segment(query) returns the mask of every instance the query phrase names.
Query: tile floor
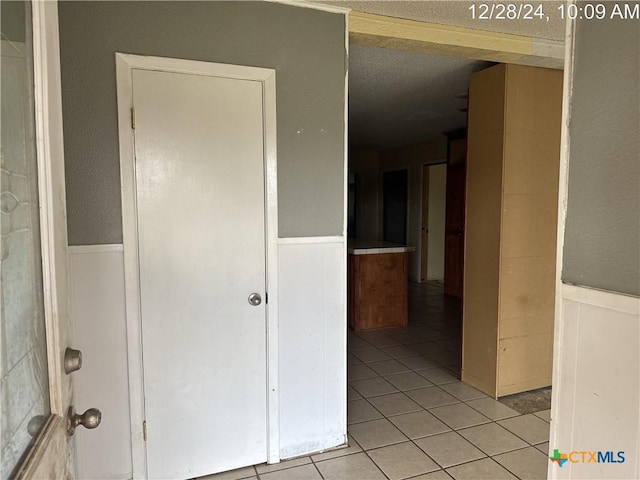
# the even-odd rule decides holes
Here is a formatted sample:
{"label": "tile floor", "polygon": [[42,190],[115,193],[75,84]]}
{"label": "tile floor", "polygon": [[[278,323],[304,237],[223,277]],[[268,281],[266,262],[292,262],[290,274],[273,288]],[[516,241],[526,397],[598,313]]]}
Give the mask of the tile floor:
{"label": "tile floor", "polygon": [[523,415],[460,381],[461,323],[458,302],[442,296],[442,284],[435,282],[427,284],[410,284],[409,327],[348,333],[348,421],[349,447],[282,462],[276,465],[259,465],[212,476],[206,479],[233,480],[246,478],[268,480],[351,480],[404,479],[423,480],[454,479],[459,480],[546,479],[548,460],[549,410]]}

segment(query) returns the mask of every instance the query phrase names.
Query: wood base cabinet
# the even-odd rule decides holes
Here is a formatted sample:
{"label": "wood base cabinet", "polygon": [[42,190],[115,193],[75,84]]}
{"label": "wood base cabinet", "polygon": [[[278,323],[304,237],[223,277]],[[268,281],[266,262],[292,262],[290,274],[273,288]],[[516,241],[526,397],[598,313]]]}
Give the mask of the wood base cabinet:
{"label": "wood base cabinet", "polygon": [[408,257],[408,253],[378,253],[374,254],[348,254],[348,282],[349,324],[353,330],[357,331],[367,329],[406,326],[408,319]]}

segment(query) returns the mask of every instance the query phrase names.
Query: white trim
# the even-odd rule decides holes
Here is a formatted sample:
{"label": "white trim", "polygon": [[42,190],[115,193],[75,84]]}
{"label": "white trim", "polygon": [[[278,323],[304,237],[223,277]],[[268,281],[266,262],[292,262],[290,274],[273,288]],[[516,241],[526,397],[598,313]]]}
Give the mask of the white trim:
{"label": "white trim", "polygon": [[121,244],[99,244],[97,245],[77,245],[69,246],[68,250],[70,254],[90,254],[111,252],[118,251],[123,251],[125,247]]}
{"label": "white trim", "polygon": [[316,237],[298,237],[278,238],[278,245],[303,244],[315,244],[338,243],[346,243],[346,237],[342,236],[320,236]]}
{"label": "white trim", "polygon": [[313,3],[306,0],[265,0],[272,3],[280,3],[286,5],[317,10],[328,12],[332,13],[347,14],[352,10],[351,8],[320,4]]}
{"label": "white trim", "polygon": [[143,439],[144,406],[141,317],[140,307],[138,243],[135,178],[134,145],[134,134],[130,124],[130,110],[133,105],[132,69],[142,69],[259,81],[263,83],[264,138],[266,234],[266,280],[269,299],[266,310],[267,314],[267,459],[270,464],[280,461],[279,450],[278,328],[278,305],[277,196],[276,103],[275,70],[269,69],[168,58],[142,56],[116,53],[116,66],[121,178],[126,309],[131,421],[133,478],[145,478],[147,473],[145,445]]}
{"label": "white trim", "polygon": [[631,315],[640,315],[640,298],[620,293],[600,290],[587,287],[563,284],[561,288],[562,299],[603,308]]}
{"label": "white trim", "polygon": [[33,52],[36,150],[37,154],[43,281],[45,325],[46,333],[51,413],[64,417],[66,413],[66,404],[68,400],[63,389],[64,380],[62,376],[60,334],[62,323],[67,321],[67,305],[60,305],[60,301],[68,302],[68,292],[59,290],[57,274],[67,276],[66,265],[66,258],[60,258],[60,241],[66,247],[66,221],[64,196],[60,198],[60,193],[64,191],[64,182],[56,168],[63,168],[63,149],[60,73],[58,46],[57,2],[52,3],[36,1],[32,2],[33,32]]}
{"label": "white trim", "polygon": [[[116,53],[116,66],[130,70],[132,69],[151,70],[178,73],[221,77],[234,79],[251,80],[264,82],[276,72],[272,69],[266,68],[207,62],[203,61],[187,60],[174,58],[158,57]],[[129,109],[125,113],[129,116]]]}
{"label": "white trim", "polygon": [[[562,387],[562,367],[561,363],[563,343],[563,293],[562,274],[564,239],[568,192],[568,176],[570,145],[569,125],[573,82],[574,64],[575,21],[567,18],[565,40],[563,91],[561,123],[561,138],[559,168],[559,179],[557,223],[555,297],[552,385],[551,417],[556,420],[550,426],[550,445],[556,445],[556,440],[558,436],[559,403]],[[548,478],[555,478],[555,472],[552,461],[548,463]],[[575,0],[570,0],[568,4],[575,3]]]}
{"label": "white trim", "polygon": [[143,370],[141,350],[140,297],[138,278],[137,224],[136,197],[135,190],[134,141],[130,123],[130,109],[133,104],[132,95],[131,66],[117,54],[116,63],[118,118],[123,232],[123,251],[125,282],[125,309],[127,329],[127,348],[129,383],[131,440],[132,456],[132,475],[133,479],[146,478],[146,453],[143,436],[144,407]]}
{"label": "white trim", "polygon": [[349,128],[349,111],[348,107],[349,89],[349,16],[345,15],[345,30],[345,67],[344,104],[344,131],[343,135],[344,147],[344,173],[343,185],[344,189],[343,194],[344,201],[343,210],[343,229],[342,236],[348,238],[348,208],[349,168],[349,162],[348,164],[349,150],[348,134]]}
{"label": "white trim", "polygon": [[279,356],[279,332],[278,328],[279,320],[278,255],[278,219],[277,170],[277,135],[276,128],[277,124],[276,101],[276,70],[265,69],[263,83],[264,138],[265,186],[265,205],[267,221],[266,230],[266,283],[269,299],[266,306],[267,322],[267,366],[268,370],[267,389],[267,421],[268,435],[267,458],[268,463],[278,463],[280,459]]}
{"label": "white trim", "polygon": [[[342,255],[342,262],[345,267],[343,274],[343,295],[342,299],[344,307],[344,326],[343,330],[344,334],[343,338],[344,344],[345,360],[347,357],[347,338],[346,334],[348,326],[348,257],[347,247],[348,231],[349,165],[349,110],[348,106],[349,90],[349,76],[350,54],[349,49],[350,45],[349,38],[349,14],[345,15],[345,67],[344,104],[344,171],[343,236],[342,240],[344,243]],[[345,426],[345,440],[348,444],[347,429],[348,420],[347,417],[347,409],[345,404],[343,423]],[[347,370],[348,360],[344,362],[342,374],[343,378],[347,379]],[[347,382],[345,381],[343,396],[347,404]]]}

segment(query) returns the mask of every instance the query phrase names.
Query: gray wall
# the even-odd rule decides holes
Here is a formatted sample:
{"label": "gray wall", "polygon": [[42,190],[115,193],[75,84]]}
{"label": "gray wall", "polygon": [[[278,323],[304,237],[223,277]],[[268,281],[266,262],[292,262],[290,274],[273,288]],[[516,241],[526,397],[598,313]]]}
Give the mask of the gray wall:
{"label": "gray wall", "polygon": [[3,1],[0,4],[0,18],[2,35],[2,39],[14,41],[25,42],[26,37],[25,8],[30,12],[30,5],[26,4],[22,1]]}
{"label": "gray wall", "polygon": [[562,278],[564,282],[616,292],[640,296],[640,24],[637,20],[617,21],[606,20],[590,21],[577,21],[574,82],[570,126],[570,148],[568,201]]}
{"label": "gray wall", "polygon": [[277,95],[279,232],[280,237],[340,235],[343,229],[344,134],[345,20],[343,15],[267,2],[74,2],[59,3],[64,133],[69,241],[70,245],[122,243],[115,67],[114,53],[119,52],[276,68]]}

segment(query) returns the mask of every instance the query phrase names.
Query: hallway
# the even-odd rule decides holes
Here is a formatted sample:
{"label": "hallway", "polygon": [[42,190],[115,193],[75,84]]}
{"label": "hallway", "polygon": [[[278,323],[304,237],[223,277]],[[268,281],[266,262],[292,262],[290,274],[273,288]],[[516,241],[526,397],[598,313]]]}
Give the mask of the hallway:
{"label": "hallway", "polygon": [[258,465],[205,478],[232,480],[247,478],[259,478],[264,480],[349,479],[363,480],[390,479],[436,480],[441,479],[546,479],[549,426],[549,410],[523,415],[460,381],[461,323],[458,301],[442,297],[442,283],[432,282],[426,284],[409,283],[409,327],[348,333],[348,419],[349,447],[287,461],[274,465]]}

